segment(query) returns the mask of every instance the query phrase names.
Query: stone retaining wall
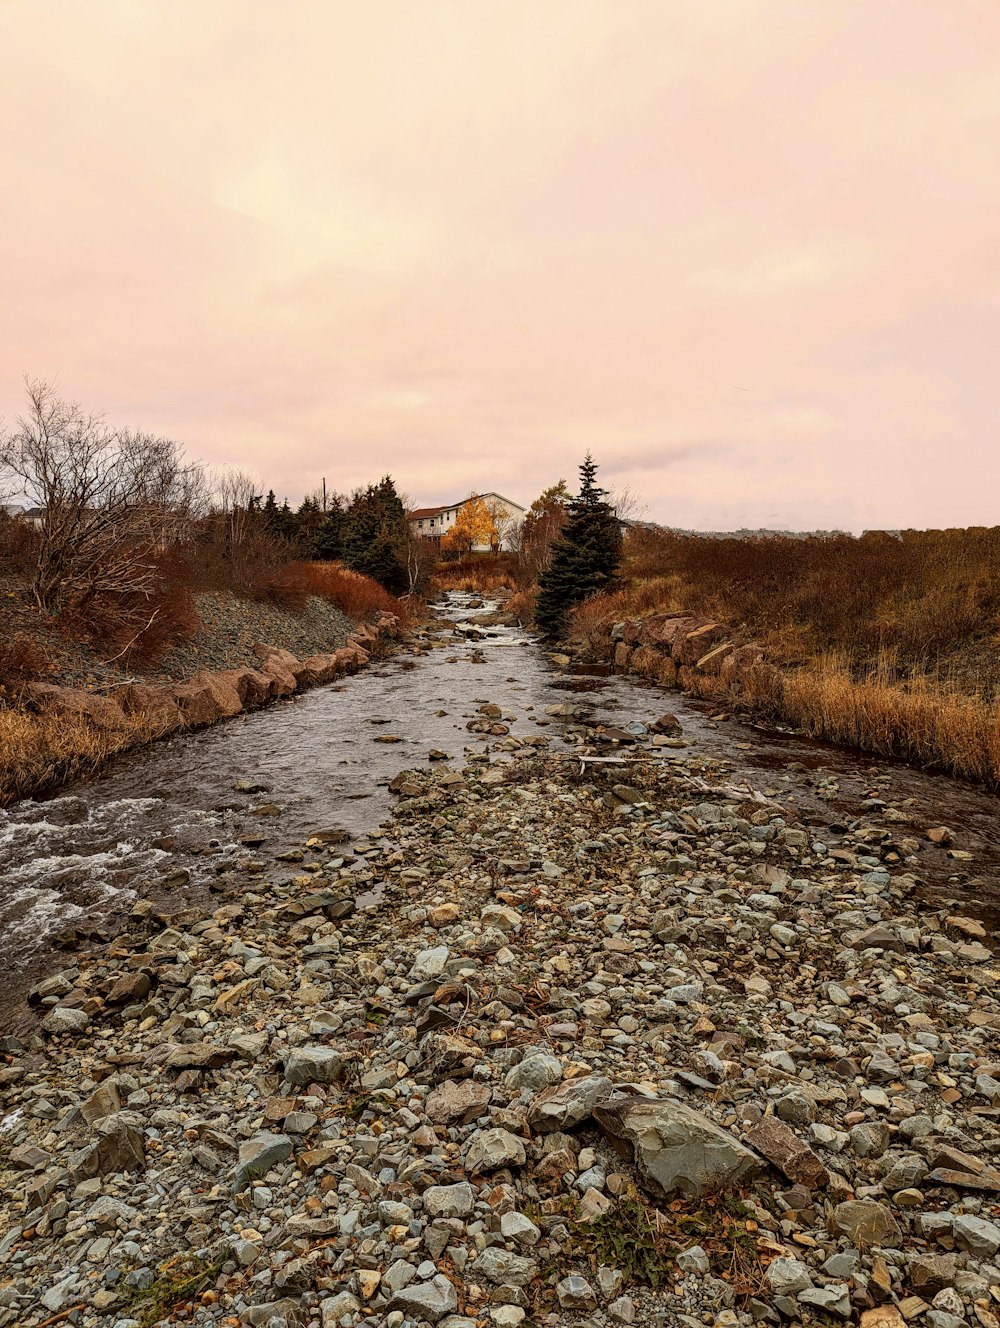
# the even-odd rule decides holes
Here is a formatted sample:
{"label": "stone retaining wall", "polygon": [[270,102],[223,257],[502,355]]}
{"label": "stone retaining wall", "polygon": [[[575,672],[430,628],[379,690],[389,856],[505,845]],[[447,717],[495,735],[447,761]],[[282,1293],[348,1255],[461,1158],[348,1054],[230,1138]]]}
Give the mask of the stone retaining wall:
{"label": "stone retaining wall", "polygon": [[752,670],[758,682],[763,671],[778,678],[778,670],[765,660],[763,649],[755,644],[736,645],[727,625],[681,613],[661,614],[615,623],[608,629],[607,648],[609,661],[617,671],[638,674],[663,685],[703,694],[738,693]]}
{"label": "stone retaining wall", "polygon": [[29,700],[39,710],[85,719],[98,730],[126,729],[137,714],[149,718],[151,731],[161,735],[181,730],[200,728],[243,712],[251,711],[294,692],[325,683],[365,667],[376,647],[386,638],[398,638],[400,631],[396,615],[383,614],[375,624],[357,627],[345,646],[326,654],[314,654],[302,662],[287,650],[264,643],[253,647],[260,662],[258,668],[239,668],[216,672],[202,671],[183,682],[154,686],[137,683],[122,684],[106,695],[45,683],[33,683],[26,692]]}

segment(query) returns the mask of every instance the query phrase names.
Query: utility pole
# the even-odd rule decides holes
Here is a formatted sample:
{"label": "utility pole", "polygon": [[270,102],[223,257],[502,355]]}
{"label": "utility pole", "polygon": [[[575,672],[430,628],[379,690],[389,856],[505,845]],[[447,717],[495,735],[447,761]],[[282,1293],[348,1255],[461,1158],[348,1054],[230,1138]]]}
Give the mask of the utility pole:
{"label": "utility pole", "polygon": [[327,509],[327,490],[325,476],[322,479],[322,509],[325,516]]}

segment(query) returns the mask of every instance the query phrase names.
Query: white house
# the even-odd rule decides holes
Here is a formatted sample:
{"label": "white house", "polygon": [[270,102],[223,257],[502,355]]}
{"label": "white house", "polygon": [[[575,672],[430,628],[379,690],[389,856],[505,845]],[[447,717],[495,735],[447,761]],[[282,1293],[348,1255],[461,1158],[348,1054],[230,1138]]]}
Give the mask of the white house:
{"label": "white house", "polygon": [[[422,538],[439,540],[453,529],[460,510],[475,498],[483,499],[493,516],[500,535],[500,548],[509,552],[515,545],[517,531],[526,514],[524,508],[501,495],[491,492],[472,496],[449,505],[418,509],[410,513],[409,520],[413,532]],[[475,551],[488,551],[488,545],[476,545]]]}

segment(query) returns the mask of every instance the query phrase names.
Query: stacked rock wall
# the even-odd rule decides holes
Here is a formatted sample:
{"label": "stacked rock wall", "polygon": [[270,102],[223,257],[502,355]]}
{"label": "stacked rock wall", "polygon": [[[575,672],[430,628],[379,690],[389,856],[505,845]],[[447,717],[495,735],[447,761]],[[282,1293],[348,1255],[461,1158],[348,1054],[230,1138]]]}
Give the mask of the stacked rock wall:
{"label": "stacked rock wall", "polygon": [[617,671],[638,674],[662,685],[706,693],[737,695],[751,670],[777,674],[775,667],[766,662],[763,650],[756,644],[737,645],[730,638],[730,629],[724,624],[680,613],[672,613],[619,622],[609,628],[607,646],[609,661]]}
{"label": "stacked rock wall", "polygon": [[104,695],[39,682],[28,688],[28,699],[37,709],[82,719],[100,730],[115,730],[134,726],[136,718],[147,718],[151,733],[161,735],[183,729],[199,728],[246,711],[253,710],[296,691],[327,683],[338,677],[358,671],[368,663],[375,648],[386,638],[399,638],[399,619],[386,613],[372,626],[365,624],[355,630],[346,645],[330,653],[313,655],[304,662],[280,647],[261,643],[253,648],[260,661],[259,669],[241,668],[216,672],[202,671],[183,682],[156,686],[129,682]]}

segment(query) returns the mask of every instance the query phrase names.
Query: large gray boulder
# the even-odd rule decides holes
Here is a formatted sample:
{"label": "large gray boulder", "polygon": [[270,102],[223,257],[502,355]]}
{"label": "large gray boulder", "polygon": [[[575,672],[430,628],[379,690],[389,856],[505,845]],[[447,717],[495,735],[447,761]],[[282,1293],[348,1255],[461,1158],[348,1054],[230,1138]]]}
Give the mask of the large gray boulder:
{"label": "large gray boulder", "polygon": [[649,1188],[669,1196],[677,1194],[693,1199],[749,1179],[764,1169],[763,1159],[705,1116],[674,1099],[649,1099],[636,1096],[595,1105],[593,1115],[601,1130],[624,1156],[632,1156],[641,1177]]}

